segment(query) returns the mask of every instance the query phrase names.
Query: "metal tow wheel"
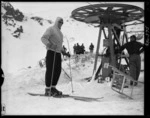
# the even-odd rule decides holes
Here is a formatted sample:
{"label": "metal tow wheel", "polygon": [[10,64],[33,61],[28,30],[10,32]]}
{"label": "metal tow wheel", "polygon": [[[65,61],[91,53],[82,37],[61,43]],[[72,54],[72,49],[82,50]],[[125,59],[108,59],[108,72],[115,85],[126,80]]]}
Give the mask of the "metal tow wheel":
{"label": "metal tow wheel", "polygon": [[93,23],[97,24],[104,23],[117,23],[121,24],[127,22],[133,21],[134,20],[138,20],[144,16],[144,12],[142,8],[136,6],[124,4],[93,4],[95,5],[90,5],[78,8],[72,11],[71,17],[78,21],[79,21],[87,23]]}

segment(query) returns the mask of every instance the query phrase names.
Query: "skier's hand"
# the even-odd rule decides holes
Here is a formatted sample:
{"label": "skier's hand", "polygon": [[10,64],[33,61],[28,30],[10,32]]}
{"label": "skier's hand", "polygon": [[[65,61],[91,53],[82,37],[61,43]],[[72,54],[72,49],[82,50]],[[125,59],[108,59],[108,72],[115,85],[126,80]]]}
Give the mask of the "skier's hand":
{"label": "skier's hand", "polygon": [[64,56],[65,54],[65,52],[63,48],[62,47],[61,52]]}
{"label": "skier's hand", "polygon": [[62,52],[63,52],[64,54],[65,50],[62,46],[61,51]]}
{"label": "skier's hand", "polygon": [[66,53],[66,57],[67,55],[70,59],[70,54],[68,53]]}

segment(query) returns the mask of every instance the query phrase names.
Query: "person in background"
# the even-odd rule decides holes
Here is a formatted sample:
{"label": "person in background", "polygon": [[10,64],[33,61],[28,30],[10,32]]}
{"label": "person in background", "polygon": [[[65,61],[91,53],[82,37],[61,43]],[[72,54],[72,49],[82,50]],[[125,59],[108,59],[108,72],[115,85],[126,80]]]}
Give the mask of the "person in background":
{"label": "person in background", "polygon": [[95,46],[91,43],[89,47],[90,52],[93,53],[94,47]]}
{"label": "person in background", "polygon": [[[136,41],[136,37],[137,36],[134,35],[130,36],[130,42],[127,43],[120,47],[119,52],[120,54],[124,49],[128,49],[127,50],[129,54],[129,64],[130,72],[130,76],[133,77],[134,80],[138,81],[139,75],[140,75],[141,63],[141,59],[140,55],[144,50],[144,45],[141,43]],[[138,85],[137,84],[137,82],[135,82],[134,86]],[[131,81],[130,84],[133,85],[133,81]]]}
{"label": "person in background", "polygon": [[41,38],[42,43],[46,46],[47,51],[46,58],[46,65],[45,82],[46,87],[45,90],[45,95],[48,96],[57,96],[62,95],[62,92],[56,89],[56,86],[60,76],[61,72],[61,53],[65,54],[65,52],[62,45],[63,43],[63,35],[61,31],[61,28],[63,24],[63,19],[61,17],[57,17],[54,25],[48,28],[45,32]]}
{"label": "person in background", "polygon": [[73,47],[74,53],[75,55],[76,53],[76,45],[75,43]]}
{"label": "person in background", "polygon": [[81,49],[80,53],[83,54],[85,53],[85,47],[83,43],[82,44],[80,48]]}
{"label": "person in background", "polygon": [[80,47],[79,43],[77,43],[76,48],[76,54],[79,55],[80,53]]}

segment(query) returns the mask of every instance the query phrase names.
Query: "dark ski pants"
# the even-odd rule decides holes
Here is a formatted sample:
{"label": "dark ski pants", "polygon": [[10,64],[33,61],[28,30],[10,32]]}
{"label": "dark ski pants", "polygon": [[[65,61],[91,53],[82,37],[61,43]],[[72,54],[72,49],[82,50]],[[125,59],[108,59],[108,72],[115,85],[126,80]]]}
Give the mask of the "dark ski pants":
{"label": "dark ski pants", "polygon": [[[46,87],[50,87],[52,84],[52,86],[56,86],[60,76],[61,72],[61,53],[59,53],[49,50],[47,51],[46,60],[46,68],[45,79],[45,83]],[[55,64],[54,61],[54,54],[55,52]],[[53,74],[53,79],[52,76],[52,72]],[[53,67],[54,64],[54,69]]]}
{"label": "dark ski pants", "polygon": [[140,74],[141,66],[141,59],[140,55],[134,54],[130,56],[129,59],[130,73],[131,77],[133,77],[133,79],[137,80],[137,82]]}

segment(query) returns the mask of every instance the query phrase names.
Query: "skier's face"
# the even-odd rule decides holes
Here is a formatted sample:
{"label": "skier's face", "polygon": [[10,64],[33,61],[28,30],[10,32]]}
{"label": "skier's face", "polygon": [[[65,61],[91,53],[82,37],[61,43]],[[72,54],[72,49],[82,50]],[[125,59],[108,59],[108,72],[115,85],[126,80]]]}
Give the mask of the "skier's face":
{"label": "skier's face", "polygon": [[60,30],[63,24],[63,20],[62,19],[58,21],[58,27]]}
{"label": "skier's face", "polygon": [[135,41],[136,39],[134,37],[130,37],[130,41]]}

